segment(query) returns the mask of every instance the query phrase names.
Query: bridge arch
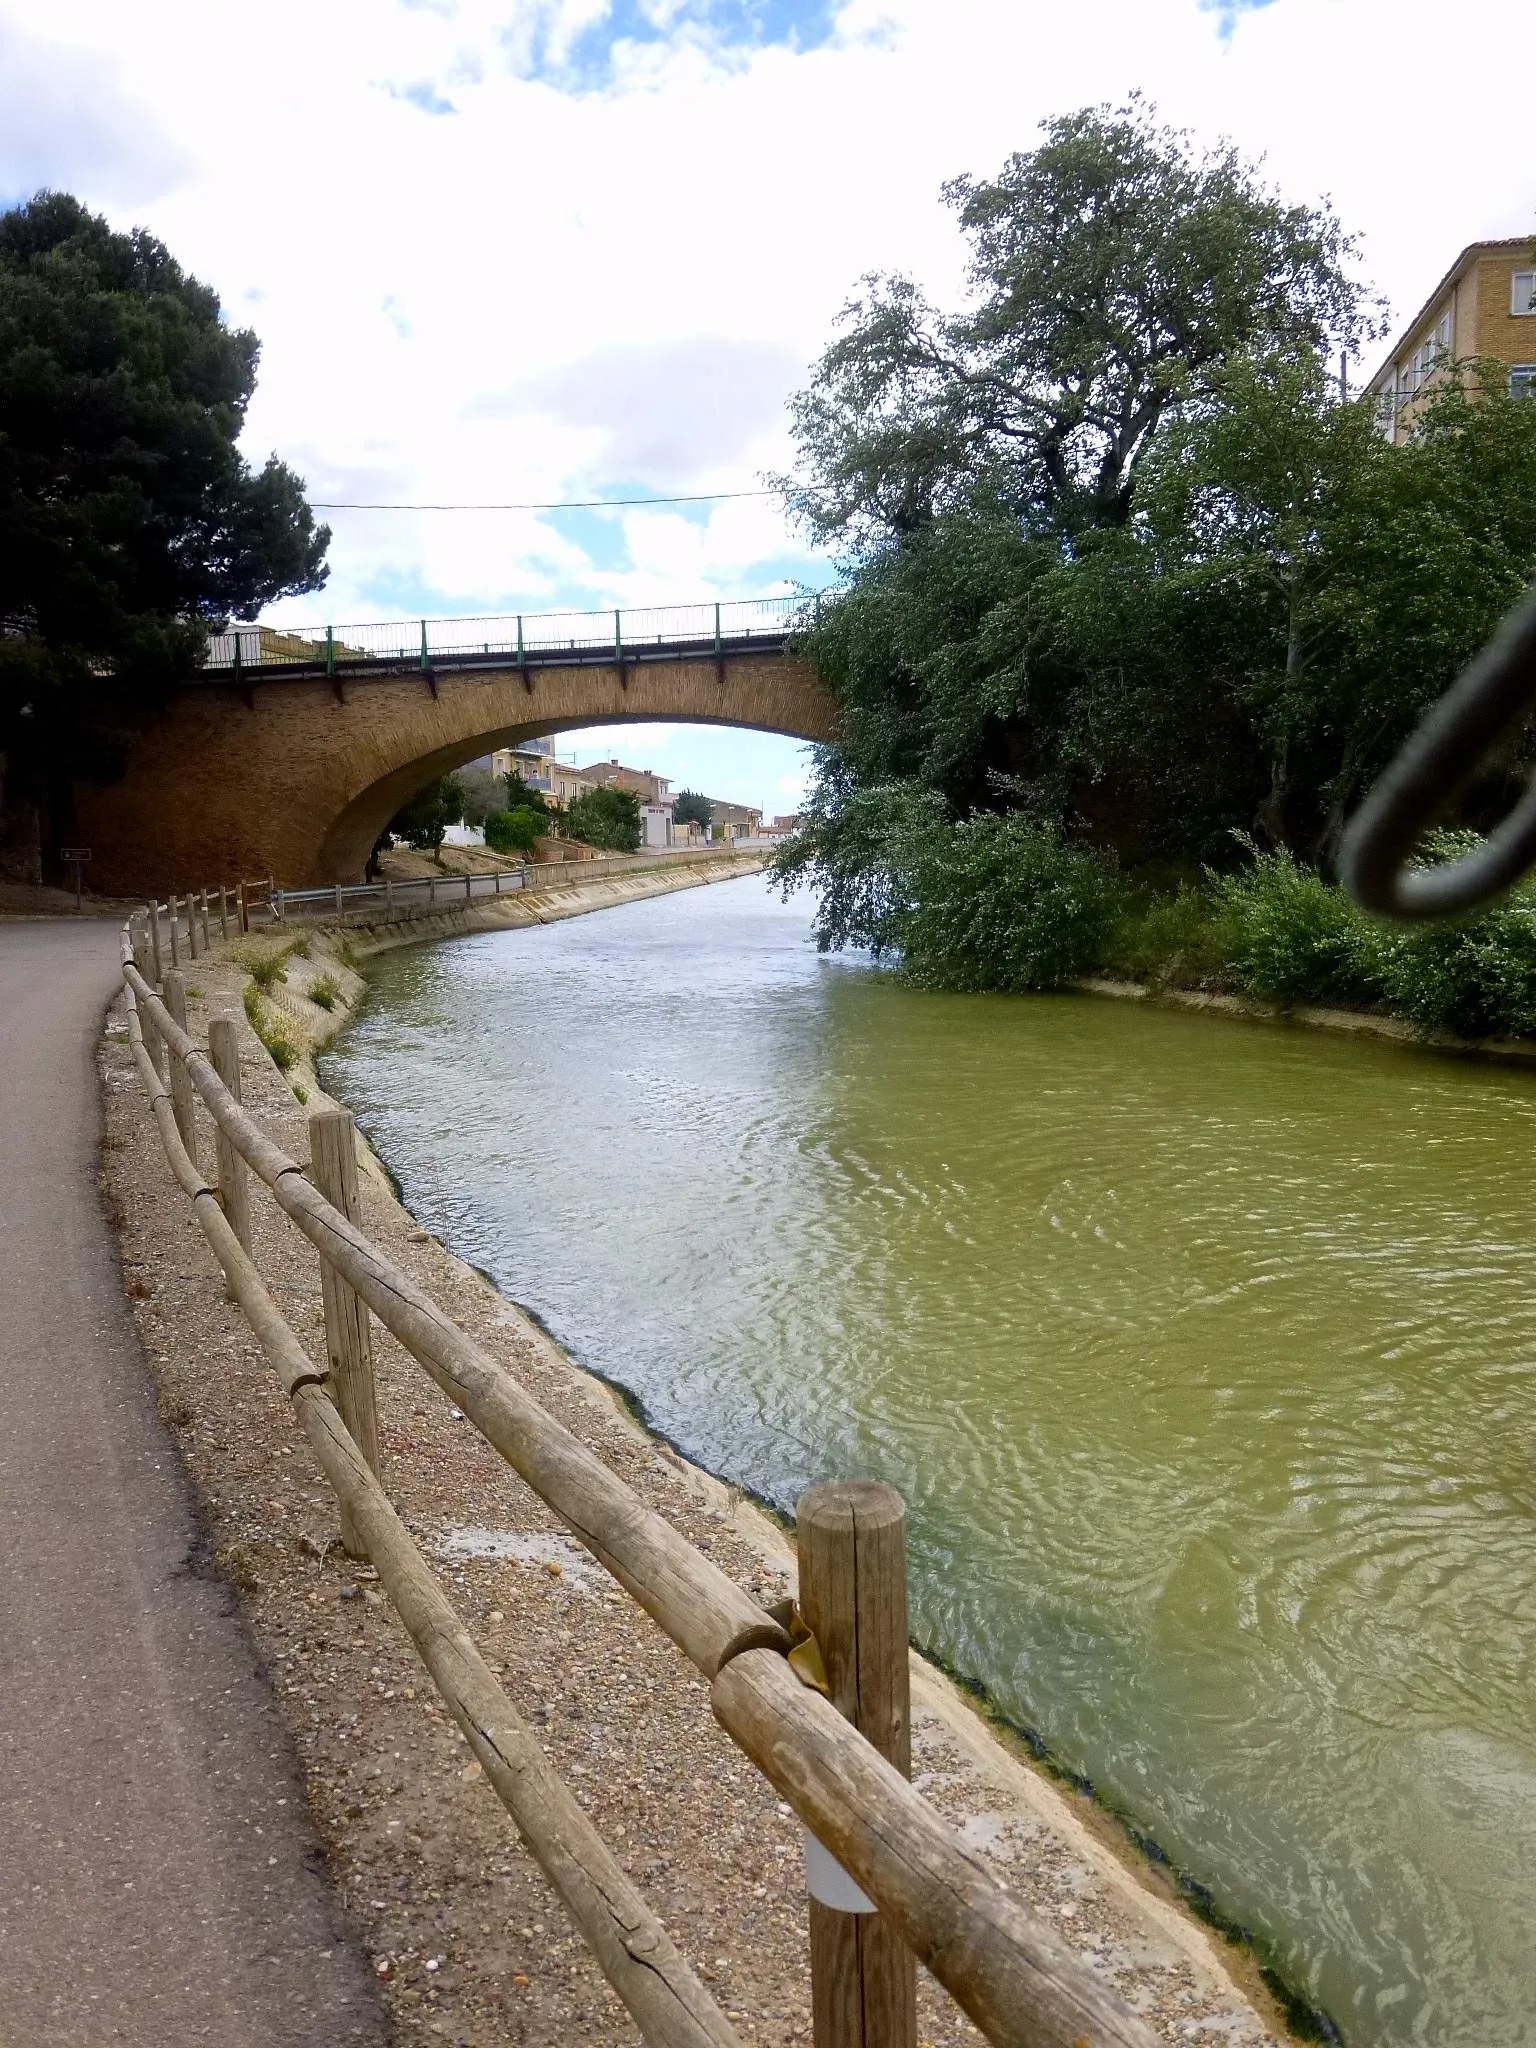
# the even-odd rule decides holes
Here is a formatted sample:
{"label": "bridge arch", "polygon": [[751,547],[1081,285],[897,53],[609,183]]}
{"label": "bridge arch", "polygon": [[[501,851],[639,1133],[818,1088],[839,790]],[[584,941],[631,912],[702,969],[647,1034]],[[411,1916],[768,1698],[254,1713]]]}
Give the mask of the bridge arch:
{"label": "bridge arch", "polygon": [[427,781],[485,753],[524,739],[591,725],[667,722],[731,725],[824,742],[836,733],[836,703],[807,658],[790,648],[751,649],[604,663],[588,659],[514,667],[503,661],[352,676],[307,673],[210,680],[181,692],[137,744],[121,783],[78,792],[82,836],[93,846],[93,882],[109,891],[132,894],[266,875],[291,887],[360,879],[373,845],[391,816]]}

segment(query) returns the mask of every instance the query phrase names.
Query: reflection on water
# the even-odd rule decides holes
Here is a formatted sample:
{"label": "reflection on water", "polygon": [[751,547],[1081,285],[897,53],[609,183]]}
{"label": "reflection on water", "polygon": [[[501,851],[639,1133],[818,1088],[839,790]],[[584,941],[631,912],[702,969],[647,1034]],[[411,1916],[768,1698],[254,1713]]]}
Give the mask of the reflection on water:
{"label": "reflection on water", "polygon": [[917,994],[809,947],[807,915],[749,878],[539,929],[467,938],[382,961],[373,1006],[326,1065],[427,1223],[540,1314],[576,1355],[637,1393],[655,1424],[700,1460],[786,1507],[813,1477],[867,1471],[896,1482],[912,1507],[913,1614],[919,1636],[1134,1814],[1359,2042],[1527,2043],[1536,1999],[1528,1892],[1536,1855],[1536,1532],[1530,1411],[1536,1347],[1532,1177],[1536,1078],[1387,1047],[1084,998],[1017,1000]]}

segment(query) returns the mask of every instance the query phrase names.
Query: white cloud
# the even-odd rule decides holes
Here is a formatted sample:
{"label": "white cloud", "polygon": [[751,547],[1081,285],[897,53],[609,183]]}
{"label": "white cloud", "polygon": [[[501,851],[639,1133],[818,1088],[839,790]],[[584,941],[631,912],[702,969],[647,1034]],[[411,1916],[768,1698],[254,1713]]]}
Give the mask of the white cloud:
{"label": "white cloud", "polygon": [[49,44],[0,13],[0,199],[28,196],[39,188],[88,190],[99,202],[113,201],[136,205],[162,194],[192,167],[148,105],[135,105],[122,89],[113,64],[95,50]]}
{"label": "white cloud", "polygon": [[[1425,25],[1392,0],[1278,0],[1259,11],[1144,0],[848,0],[829,39],[808,35],[822,0],[772,0],[783,34],[759,47],[700,34],[701,8],[645,13],[637,0],[268,0],[255,15],[193,0],[50,0],[46,46],[27,28],[36,0],[0,0],[0,184],[66,183],[119,222],[147,224],[263,338],[262,379],[246,438],[253,457],[277,447],[326,499],[521,501],[600,496],[619,486],[708,491],[749,486],[788,457],[782,402],[827,338],[838,307],[865,269],[906,268],[943,302],[961,290],[963,251],[937,187],[957,171],[991,172],[1051,113],[1141,90],[1209,141],[1230,134],[1295,199],[1329,194],[1362,241],[1363,267],[1406,316],[1467,240],[1536,227],[1536,159],[1528,140],[1534,20],[1525,0],[1485,0],[1465,24]],[[777,588],[803,559],[774,501],[742,501],[699,514],[636,511],[602,518],[336,513],[332,587],[289,615],[681,601]],[[594,67],[594,29],[618,39]]]}

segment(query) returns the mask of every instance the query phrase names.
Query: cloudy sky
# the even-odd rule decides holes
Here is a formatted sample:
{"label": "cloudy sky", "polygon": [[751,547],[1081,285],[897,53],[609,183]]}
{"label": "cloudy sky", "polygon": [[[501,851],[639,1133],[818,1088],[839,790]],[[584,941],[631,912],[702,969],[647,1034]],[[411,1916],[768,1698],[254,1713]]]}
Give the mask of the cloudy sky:
{"label": "cloudy sky", "polygon": [[[484,503],[747,491],[788,460],[783,411],[860,272],[899,267],[951,303],[960,291],[961,249],[937,187],[956,172],[990,173],[1052,113],[1141,91],[1203,139],[1234,138],[1293,199],[1330,198],[1361,240],[1362,270],[1405,318],[1466,241],[1536,229],[1536,152],[1530,141],[1536,22],[1527,0],[1468,0],[1455,11],[1377,0],[708,0],[138,0],[0,0],[0,204],[47,185],[72,190],[120,225],[146,224],[262,338],[262,375],[245,442],[255,461],[274,448],[302,472],[314,499]],[[281,616],[344,620],[748,597],[829,579],[766,497],[646,510],[549,513],[334,513],[330,587]],[[716,793],[790,809],[803,771],[798,748],[770,739],[649,727],[566,742],[582,759],[617,750]]]}

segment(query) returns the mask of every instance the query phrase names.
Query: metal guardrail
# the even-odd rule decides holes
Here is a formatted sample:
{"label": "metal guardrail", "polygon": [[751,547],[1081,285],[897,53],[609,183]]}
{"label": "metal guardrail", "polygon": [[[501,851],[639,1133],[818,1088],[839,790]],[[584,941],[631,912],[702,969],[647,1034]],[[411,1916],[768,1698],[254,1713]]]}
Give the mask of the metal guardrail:
{"label": "metal guardrail", "polygon": [[410,878],[388,878],[357,884],[338,884],[302,889],[273,888],[263,908],[276,921],[290,921],[293,916],[331,916],[378,907],[388,915],[408,906],[424,907],[428,912],[528,889],[574,885],[608,875],[646,873],[697,860],[717,859],[736,852],[766,851],[772,842],[761,840],[740,840],[714,847],[690,847],[655,851],[649,855],[599,855],[562,862],[524,863],[512,870]]}
{"label": "metal guardrail", "polygon": [[365,670],[493,665],[522,669],[575,662],[618,663],[726,654],[775,647],[813,620],[820,600],[813,596],[796,596],[649,608],[287,627],[236,624],[211,638],[204,668],[241,675],[256,672],[354,674]]}

